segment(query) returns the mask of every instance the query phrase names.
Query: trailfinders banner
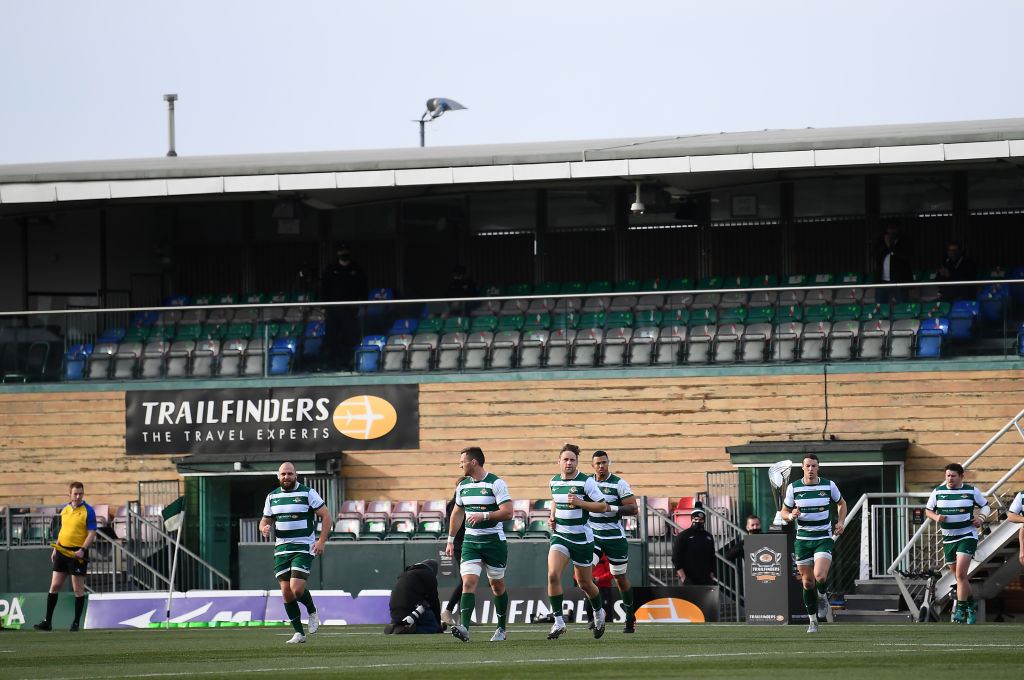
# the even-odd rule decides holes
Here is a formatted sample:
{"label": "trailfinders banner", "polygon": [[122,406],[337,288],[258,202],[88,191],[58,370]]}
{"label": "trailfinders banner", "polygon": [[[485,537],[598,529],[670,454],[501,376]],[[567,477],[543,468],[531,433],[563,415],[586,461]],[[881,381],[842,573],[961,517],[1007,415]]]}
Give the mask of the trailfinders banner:
{"label": "trailfinders banner", "polygon": [[325,453],[343,450],[375,450],[414,449],[419,447],[418,385],[378,385],[374,386],[274,387],[173,391],[128,391],[125,396],[126,450],[127,454],[163,454],[230,453],[255,454],[304,452]]}

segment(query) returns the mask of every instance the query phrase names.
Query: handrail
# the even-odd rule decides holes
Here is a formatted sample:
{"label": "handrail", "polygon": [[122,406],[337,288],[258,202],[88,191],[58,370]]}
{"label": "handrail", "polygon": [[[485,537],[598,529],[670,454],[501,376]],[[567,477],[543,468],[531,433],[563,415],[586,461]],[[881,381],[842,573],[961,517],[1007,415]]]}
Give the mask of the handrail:
{"label": "handrail", "polygon": [[[182,544],[179,548],[181,554],[191,557],[210,573],[209,587],[214,588],[212,576],[216,575],[230,588],[230,578],[214,567],[183,545]],[[127,509],[128,514],[144,524],[150,529],[156,532],[157,536],[165,539],[169,545],[173,546],[175,542],[175,538],[165,531],[163,527],[156,524],[150,521],[145,517],[134,510],[130,505]]]}
{"label": "handrail", "polygon": [[665,290],[629,293],[621,292],[533,294],[527,295],[507,295],[376,300],[217,304],[199,305],[127,307],[49,310],[0,311],[0,318],[11,316],[70,315],[148,311],[157,311],[227,309],[254,309],[300,307],[335,307],[381,305],[420,304],[447,302],[468,302],[484,300],[590,298],[634,294],[659,294],[663,295],[770,291],[774,292],[793,291],[898,288],[982,286],[996,284],[1006,285],[1024,283],[1024,278],[1008,279],[978,279],[970,281],[925,281],[901,283],[869,283],[791,286]]}
{"label": "handrail", "polygon": [[[170,587],[170,582],[169,578],[165,576],[137,556],[119,542],[111,539],[101,532],[96,532],[96,541],[101,541],[112,547],[112,554],[116,552],[124,557],[126,561],[136,567],[140,567],[144,570],[149,572],[155,579],[163,583],[165,587]],[[112,568],[111,573],[113,590],[116,591],[116,585],[117,581],[115,572]]]}

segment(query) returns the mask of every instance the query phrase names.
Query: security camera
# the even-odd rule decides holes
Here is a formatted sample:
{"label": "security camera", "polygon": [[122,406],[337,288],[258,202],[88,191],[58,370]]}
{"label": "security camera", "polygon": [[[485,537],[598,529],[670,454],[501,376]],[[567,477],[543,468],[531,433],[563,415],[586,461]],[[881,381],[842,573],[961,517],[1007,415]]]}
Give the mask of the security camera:
{"label": "security camera", "polygon": [[641,186],[640,182],[635,182],[635,198],[633,203],[631,204],[630,209],[631,213],[636,214],[643,214],[645,211],[645,206],[641,200],[641,194],[640,196]]}

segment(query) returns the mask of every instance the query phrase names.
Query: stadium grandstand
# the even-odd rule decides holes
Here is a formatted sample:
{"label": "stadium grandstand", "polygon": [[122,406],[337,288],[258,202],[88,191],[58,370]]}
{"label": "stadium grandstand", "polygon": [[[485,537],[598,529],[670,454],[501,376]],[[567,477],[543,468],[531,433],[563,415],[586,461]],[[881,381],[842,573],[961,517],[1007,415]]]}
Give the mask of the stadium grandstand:
{"label": "stadium grandstand", "polygon": [[[486,146],[118,160],[0,166],[0,522],[0,591],[46,590],[54,517],[71,478],[80,479],[104,526],[89,586],[95,590],[160,589],[169,566],[160,510],[184,494],[186,561],[179,588],[265,588],[271,551],[256,529],[277,466],[288,460],[327,501],[336,525],[314,587],[388,589],[403,564],[435,554],[462,447],[478,444],[517,502],[507,530],[524,555],[509,587],[544,584],[547,486],[563,441],[606,451],[646,508],[632,525],[630,579],[640,585],[678,583],[668,559],[672,535],[687,527],[695,501],[704,503],[718,547],[724,617],[740,615],[741,572],[723,556],[753,512],[768,526],[776,512],[767,472],[770,464],[814,451],[851,506],[850,525],[838,545],[830,592],[851,620],[919,617],[924,584],[904,575],[941,567],[941,539],[919,512],[947,462],[960,462],[997,511],[971,573],[991,615],[1024,611],[1015,526],[1003,521],[1011,498],[1021,489],[1024,338],[1024,119],[998,120]],[[321,279],[342,242],[366,275],[369,294],[356,302],[324,299]],[[351,310],[359,330],[340,371],[332,368],[332,311]],[[461,264],[478,286],[466,299],[444,296],[452,269]],[[879,246],[897,237],[908,275],[898,280]],[[971,275],[949,276],[944,258],[956,243]]]}

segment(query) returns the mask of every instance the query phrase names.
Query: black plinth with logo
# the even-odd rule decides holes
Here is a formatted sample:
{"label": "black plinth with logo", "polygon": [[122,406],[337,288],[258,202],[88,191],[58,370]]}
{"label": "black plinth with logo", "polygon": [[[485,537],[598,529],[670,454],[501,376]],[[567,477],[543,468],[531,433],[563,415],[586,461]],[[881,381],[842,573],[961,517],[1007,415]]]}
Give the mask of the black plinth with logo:
{"label": "black plinth with logo", "polygon": [[758,534],[748,534],[744,540],[744,575],[746,620],[748,624],[763,625],[779,625],[807,623],[808,619],[801,597],[802,586],[796,575],[793,553],[794,537],[791,532],[773,532]]}

